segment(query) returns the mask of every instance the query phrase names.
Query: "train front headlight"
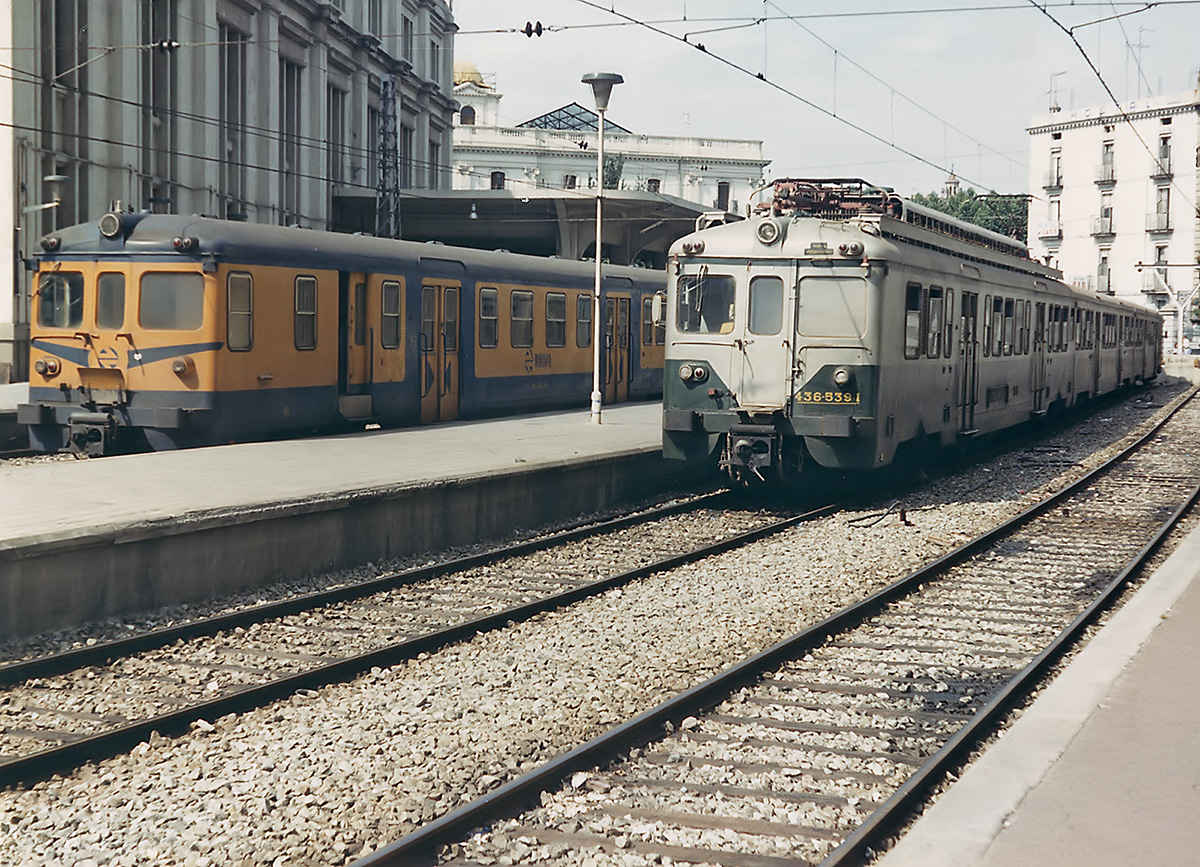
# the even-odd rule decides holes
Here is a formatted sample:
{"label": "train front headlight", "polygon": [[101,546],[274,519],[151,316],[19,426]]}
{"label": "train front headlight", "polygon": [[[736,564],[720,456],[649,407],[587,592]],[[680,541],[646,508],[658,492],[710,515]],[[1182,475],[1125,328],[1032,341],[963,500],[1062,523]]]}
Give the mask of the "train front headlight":
{"label": "train front headlight", "polygon": [[680,379],[686,382],[691,380],[693,375],[693,371],[691,366],[687,364],[684,364],[679,367],[678,374]]}
{"label": "train front headlight", "polygon": [[53,358],[43,358],[35,362],[34,367],[35,371],[41,375],[49,378],[55,376],[60,372],[61,368],[59,361]]}
{"label": "train front headlight", "polygon": [[768,246],[774,244],[780,237],[781,231],[778,224],[772,218],[767,218],[756,227],[756,235],[760,242]]}

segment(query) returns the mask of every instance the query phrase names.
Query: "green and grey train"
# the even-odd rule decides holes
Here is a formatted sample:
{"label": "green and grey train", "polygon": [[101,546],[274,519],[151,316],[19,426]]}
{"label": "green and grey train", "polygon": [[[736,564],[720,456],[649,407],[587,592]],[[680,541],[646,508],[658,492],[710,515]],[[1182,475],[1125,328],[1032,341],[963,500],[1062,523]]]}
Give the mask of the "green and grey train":
{"label": "green and grey train", "polygon": [[791,480],[810,462],[834,469],[869,470],[889,465],[906,442],[949,447],[965,438],[995,432],[1114,390],[1152,380],[1161,369],[1161,316],[1146,307],[1066,286],[1060,272],[1030,259],[1023,244],[913,203],[859,179],[776,180],[770,210],[746,221],[710,227],[681,238],[670,250],[663,425],[664,455],[670,459],[717,464],[738,484]]}

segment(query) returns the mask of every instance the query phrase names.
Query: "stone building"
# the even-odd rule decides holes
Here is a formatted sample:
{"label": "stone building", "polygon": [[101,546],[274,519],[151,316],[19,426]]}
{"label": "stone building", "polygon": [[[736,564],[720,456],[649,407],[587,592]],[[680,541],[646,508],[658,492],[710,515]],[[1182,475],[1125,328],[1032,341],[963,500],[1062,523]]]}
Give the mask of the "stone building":
{"label": "stone building", "polygon": [[[452,91],[454,19],[447,0],[13,0],[0,14],[0,61],[11,67],[12,87],[0,89],[0,119],[12,133],[0,136],[0,164],[11,166],[4,179],[3,229],[14,241],[3,246],[1,265],[13,278],[13,298],[0,304],[0,380],[26,378],[29,283],[25,262],[41,236],[63,226],[96,219],[112,208],[207,214],[230,219],[328,229],[358,229],[368,217],[373,230],[381,145],[391,143],[397,187],[448,187],[452,120],[457,108]],[[394,111],[394,127],[384,123]]]}

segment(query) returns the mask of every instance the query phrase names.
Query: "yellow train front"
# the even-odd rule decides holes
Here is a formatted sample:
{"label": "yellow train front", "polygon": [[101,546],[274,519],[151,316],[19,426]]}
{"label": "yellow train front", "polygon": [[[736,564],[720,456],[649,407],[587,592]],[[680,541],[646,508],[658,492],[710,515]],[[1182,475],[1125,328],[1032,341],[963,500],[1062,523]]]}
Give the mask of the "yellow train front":
{"label": "yellow train front", "polygon": [[[374,424],[389,426],[586,406],[592,383],[594,265],[578,262],[180,216],[108,214],[97,223],[71,227],[42,239],[32,316],[30,400],[17,409],[35,450],[92,454],[206,445]],[[663,334],[651,321],[652,298],[665,287],[662,272],[605,266],[602,376],[606,403],[656,398],[661,394]]]}

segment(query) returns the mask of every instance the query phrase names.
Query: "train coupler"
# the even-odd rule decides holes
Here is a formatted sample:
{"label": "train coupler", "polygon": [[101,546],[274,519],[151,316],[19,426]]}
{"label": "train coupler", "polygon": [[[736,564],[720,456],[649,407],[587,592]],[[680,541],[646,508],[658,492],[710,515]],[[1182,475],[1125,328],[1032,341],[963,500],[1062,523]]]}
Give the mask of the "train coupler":
{"label": "train coupler", "polygon": [[751,475],[761,482],[767,483],[766,469],[775,477],[779,465],[781,438],[776,428],[770,425],[735,425],[728,431],[719,465],[733,480],[743,484],[751,482]]}
{"label": "train coupler", "polygon": [[72,454],[82,454],[90,457],[104,455],[111,444],[115,426],[112,416],[103,412],[76,412],[69,415],[68,446]]}

